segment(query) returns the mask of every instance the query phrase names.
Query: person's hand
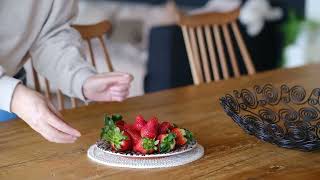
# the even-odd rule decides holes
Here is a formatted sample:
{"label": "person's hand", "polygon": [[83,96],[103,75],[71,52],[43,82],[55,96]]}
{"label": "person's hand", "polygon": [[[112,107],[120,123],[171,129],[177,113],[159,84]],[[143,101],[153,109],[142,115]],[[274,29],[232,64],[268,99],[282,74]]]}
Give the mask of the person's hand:
{"label": "person's hand", "polygon": [[90,100],[97,101],[122,101],[126,99],[129,94],[130,84],[133,79],[134,78],[130,75],[126,73],[114,72],[110,72],[112,73],[106,73],[95,75],[91,77],[86,80],[83,86],[83,92],[85,97]]}
{"label": "person's hand", "polygon": [[65,123],[62,119],[61,115],[53,106],[47,99],[40,94],[22,85],[18,85],[14,92],[12,101],[11,106],[11,110],[19,116],[23,120],[33,129],[39,133],[45,138],[49,141],[59,143],[73,143],[77,138],[81,136],[80,132],[74,129]]}

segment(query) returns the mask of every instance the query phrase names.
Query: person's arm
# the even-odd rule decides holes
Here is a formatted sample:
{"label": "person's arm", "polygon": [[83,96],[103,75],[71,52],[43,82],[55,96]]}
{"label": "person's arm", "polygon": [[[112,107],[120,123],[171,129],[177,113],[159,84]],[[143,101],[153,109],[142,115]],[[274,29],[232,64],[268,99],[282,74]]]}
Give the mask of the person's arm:
{"label": "person's arm", "polygon": [[62,91],[65,94],[72,97],[77,97],[83,100],[104,101],[123,101],[128,95],[128,93],[132,79],[131,75],[124,73],[111,73],[97,74],[95,70],[85,59],[82,47],[82,40],[80,34],[70,26],[77,12],[77,1],[69,0],[56,0],[53,5],[52,10],[37,40],[30,51],[34,65],[37,71],[51,82],[58,86]]}
{"label": "person's arm", "polygon": [[80,34],[74,29],[70,27],[70,26],[77,13],[77,1],[69,0],[68,1],[62,0],[53,1],[51,11],[38,37],[30,51],[35,69],[38,72],[45,77],[52,83],[56,85],[65,94],[71,97],[77,97],[83,100],[85,99],[83,95],[82,88],[85,81],[91,76],[95,75],[96,73],[95,69],[85,60],[85,56],[82,52],[82,40]]}
{"label": "person's arm", "polygon": [[[55,0],[50,14],[38,38],[30,51],[36,70],[41,74],[57,85],[66,94],[70,96],[75,96],[81,99],[87,99],[97,101],[123,101],[128,95],[130,84],[132,77],[125,73],[112,73],[96,74],[95,70],[85,61],[81,51],[81,39],[78,33],[70,27],[70,21],[74,15],[73,11],[75,6],[72,0]],[[61,115],[45,97],[38,93],[20,84],[14,89],[11,105],[11,110],[49,141],[61,143],[69,143],[74,142],[81,133],[74,129],[65,123]]]}

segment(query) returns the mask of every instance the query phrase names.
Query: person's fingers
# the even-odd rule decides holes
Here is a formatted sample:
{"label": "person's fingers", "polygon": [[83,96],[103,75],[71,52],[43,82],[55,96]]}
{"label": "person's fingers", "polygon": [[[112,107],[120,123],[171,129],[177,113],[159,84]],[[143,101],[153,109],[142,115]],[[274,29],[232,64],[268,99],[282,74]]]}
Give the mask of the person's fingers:
{"label": "person's fingers", "polygon": [[117,84],[120,85],[127,85],[131,83],[132,82],[132,78],[123,78],[123,79],[118,81]]}
{"label": "person's fingers", "polygon": [[103,88],[108,88],[122,84],[125,85],[125,84],[129,84],[130,82],[121,76],[115,76],[113,77],[108,77],[100,78],[96,79],[96,80],[95,84],[100,85],[104,85],[105,87]]}
{"label": "person's fingers", "polygon": [[111,92],[112,96],[124,97],[125,99],[128,95],[128,92]]}
{"label": "person's fingers", "polygon": [[125,98],[128,98],[129,94],[129,90],[128,92],[126,92],[125,96],[124,94]]}
{"label": "person's fingers", "polygon": [[133,77],[131,75],[127,74],[115,75],[105,74],[105,76],[101,76],[101,81],[102,81],[107,84],[129,84],[133,79]]}
{"label": "person's fingers", "polygon": [[58,143],[71,143],[75,142],[77,138],[71,135],[69,135],[58,130],[48,124],[44,123],[43,123],[40,131],[39,132],[42,136],[46,138],[48,141]]}
{"label": "person's fingers", "polygon": [[111,99],[113,101],[121,102],[126,98],[119,96],[112,96]]}
{"label": "person's fingers", "polygon": [[57,116],[61,119],[63,119],[63,117],[61,113],[55,108],[53,104],[50,103],[52,102],[47,102],[49,109]]}
{"label": "person's fingers", "polygon": [[67,124],[62,120],[55,114],[61,114],[56,111],[56,109],[50,104],[48,104],[50,111],[46,112],[48,113],[48,118],[47,120],[48,124],[49,124],[60,131],[64,132],[65,133],[76,137],[80,137],[81,135],[81,133]]}
{"label": "person's fingers", "polygon": [[130,74],[123,72],[106,72],[108,73],[99,74],[101,75],[105,76],[103,75],[114,76],[121,76],[130,75]]}
{"label": "person's fingers", "polygon": [[110,90],[110,91],[119,92],[124,92],[129,90],[130,88],[130,84],[127,84],[123,85],[116,85],[111,87]]}
{"label": "person's fingers", "polygon": [[129,93],[130,92],[126,92],[122,93],[113,93],[111,99],[114,101],[120,101],[120,102],[124,100],[128,97]]}
{"label": "person's fingers", "polygon": [[133,76],[132,75],[128,73],[118,72],[113,72],[105,74],[108,76],[121,76],[128,79],[128,80],[132,81],[133,80]]}

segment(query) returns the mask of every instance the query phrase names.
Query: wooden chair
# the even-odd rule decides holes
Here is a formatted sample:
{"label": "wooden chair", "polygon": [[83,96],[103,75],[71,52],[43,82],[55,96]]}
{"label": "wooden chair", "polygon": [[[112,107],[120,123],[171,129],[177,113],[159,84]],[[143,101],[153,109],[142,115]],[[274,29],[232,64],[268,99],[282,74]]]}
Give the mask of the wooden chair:
{"label": "wooden chair", "polygon": [[[213,81],[211,80],[217,81],[230,78],[231,71],[235,77],[240,77],[240,72],[234,48],[233,42],[237,44],[248,74],[255,74],[255,69],[243,39],[241,35],[236,21],[241,10],[237,9],[230,12],[224,13],[206,13],[194,15],[186,15],[182,13],[179,13],[179,21],[183,34],[193,78],[194,84],[198,84]],[[235,41],[233,41],[229,30],[230,28],[234,35]],[[230,67],[228,65],[227,58],[230,59]],[[221,35],[221,29],[222,30],[223,38]],[[226,56],[226,51],[228,54],[228,58]]]}
{"label": "wooden chair", "polygon": [[[114,70],[104,41],[104,35],[111,32],[112,26],[110,22],[106,20],[99,23],[91,25],[73,25],[72,27],[76,29],[81,35],[83,39],[87,42],[89,50],[91,60],[91,64],[96,68],[96,61],[94,57],[94,54],[91,40],[95,38],[97,38],[102,47],[104,53],[105,59],[106,64],[109,71],[111,72]],[[69,97],[64,96],[60,90],[57,90],[57,94],[58,109],[60,110],[64,110],[65,108],[65,103],[64,99]],[[41,91],[40,80],[39,82],[39,77],[32,64],[32,72],[34,83],[35,91],[36,89],[39,93]],[[48,80],[44,79],[45,92],[45,96],[51,101],[53,101],[53,97],[50,90],[50,84]],[[74,98],[70,98],[72,108],[77,108],[78,104],[77,100]]]}

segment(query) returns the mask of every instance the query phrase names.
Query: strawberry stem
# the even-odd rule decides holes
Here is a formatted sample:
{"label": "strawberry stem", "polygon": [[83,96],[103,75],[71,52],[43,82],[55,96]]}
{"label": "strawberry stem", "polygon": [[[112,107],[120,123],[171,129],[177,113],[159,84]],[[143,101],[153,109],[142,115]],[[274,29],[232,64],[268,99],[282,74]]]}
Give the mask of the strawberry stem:
{"label": "strawberry stem", "polygon": [[172,133],[169,133],[162,141],[160,144],[160,153],[166,153],[171,151],[175,144],[175,141],[176,135]]}
{"label": "strawberry stem", "polygon": [[157,146],[156,148],[157,143],[159,143],[159,141],[156,141],[152,139],[147,138],[143,138],[143,142],[142,140],[143,144],[142,145],[145,150],[157,150]]}
{"label": "strawberry stem", "polygon": [[115,114],[111,116],[111,119],[115,122],[122,120],[124,118],[119,114]]}
{"label": "strawberry stem", "polygon": [[110,116],[106,115],[104,120],[105,124],[105,126],[103,129],[102,127],[101,138],[102,139],[110,143],[111,144],[113,144],[116,149],[117,150],[121,149],[121,143],[128,138],[127,136],[123,135],[123,131],[120,130],[115,124],[116,121],[121,120],[122,120],[122,116],[120,115],[114,115]]}
{"label": "strawberry stem", "polygon": [[194,137],[192,132],[186,129],[184,129],[186,134],[185,137],[187,138],[187,142],[189,143],[194,140]]}

